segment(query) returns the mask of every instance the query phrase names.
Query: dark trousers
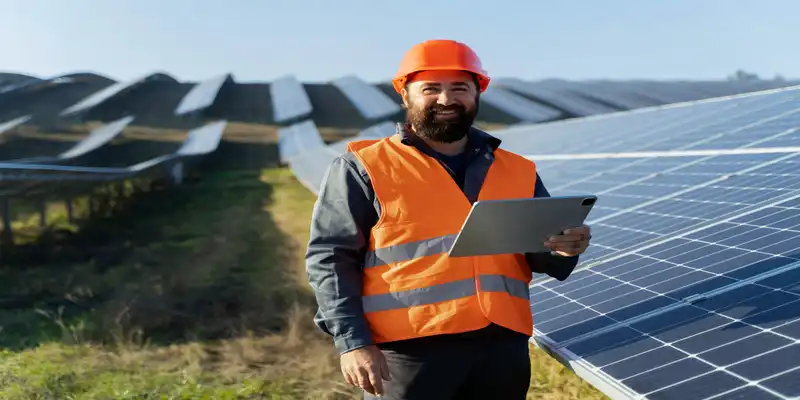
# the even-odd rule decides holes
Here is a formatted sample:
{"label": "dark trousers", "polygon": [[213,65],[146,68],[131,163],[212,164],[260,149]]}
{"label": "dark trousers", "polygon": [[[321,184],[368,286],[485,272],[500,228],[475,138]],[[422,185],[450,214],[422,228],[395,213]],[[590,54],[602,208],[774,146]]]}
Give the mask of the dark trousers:
{"label": "dark trousers", "polygon": [[[480,331],[457,335],[442,335],[378,345],[387,360],[392,380],[384,382],[384,400],[446,400],[451,399],[525,400],[530,383],[531,369],[528,343],[528,337],[496,326],[491,326]],[[364,399],[372,400],[379,398],[364,392]]]}

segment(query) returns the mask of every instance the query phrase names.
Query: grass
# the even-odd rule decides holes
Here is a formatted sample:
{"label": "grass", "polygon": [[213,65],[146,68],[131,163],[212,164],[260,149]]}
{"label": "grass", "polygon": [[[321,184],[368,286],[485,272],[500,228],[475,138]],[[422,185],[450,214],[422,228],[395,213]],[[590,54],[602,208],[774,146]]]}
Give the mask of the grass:
{"label": "grass", "polygon": [[[130,192],[116,212],[92,218],[80,226],[73,226],[57,215],[49,218],[62,231],[80,233],[63,235],[44,252],[42,247],[30,242],[20,247],[0,270],[0,362],[0,399],[360,399],[358,392],[343,382],[331,341],[311,324],[314,300],[305,278],[303,256],[314,197],[284,169],[211,172],[172,189]],[[538,349],[532,351],[531,399],[601,399],[605,397]],[[38,223],[31,209],[23,208],[15,215],[19,230]],[[52,215],[62,212],[58,205],[49,206]]]}

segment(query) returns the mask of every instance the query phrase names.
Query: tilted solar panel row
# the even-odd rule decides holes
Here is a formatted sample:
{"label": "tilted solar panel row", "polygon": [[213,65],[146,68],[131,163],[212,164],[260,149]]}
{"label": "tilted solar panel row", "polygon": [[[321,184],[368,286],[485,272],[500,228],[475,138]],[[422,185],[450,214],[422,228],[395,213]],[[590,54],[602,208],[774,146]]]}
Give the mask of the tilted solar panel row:
{"label": "tilted solar panel row", "polygon": [[[535,340],[613,398],[684,399],[782,399],[800,396],[800,190],[800,91],[795,89],[618,115],[533,128],[552,138],[551,150],[559,139],[573,152],[538,163],[552,194],[595,193],[600,198],[589,220],[596,241],[576,272],[566,281],[538,278],[531,287],[531,301],[535,324]],[[664,153],[638,153],[616,158],[610,152],[650,151],[655,149]],[[588,135],[607,135],[606,145]],[[707,154],[692,154],[697,149],[709,150]]]}

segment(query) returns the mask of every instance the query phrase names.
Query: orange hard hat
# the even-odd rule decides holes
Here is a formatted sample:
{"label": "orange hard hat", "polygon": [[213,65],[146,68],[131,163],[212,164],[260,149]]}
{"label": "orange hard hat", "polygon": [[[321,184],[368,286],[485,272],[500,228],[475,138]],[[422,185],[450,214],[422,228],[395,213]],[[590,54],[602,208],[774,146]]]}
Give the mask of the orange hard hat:
{"label": "orange hard hat", "polygon": [[400,93],[406,83],[408,76],[414,73],[427,70],[460,70],[469,72],[475,75],[478,81],[480,92],[485,91],[490,81],[488,74],[483,68],[480,60],[476,53],[467,45],[453,40],[428,40],[412,47],[404,56],[392,81],[395,90]]}

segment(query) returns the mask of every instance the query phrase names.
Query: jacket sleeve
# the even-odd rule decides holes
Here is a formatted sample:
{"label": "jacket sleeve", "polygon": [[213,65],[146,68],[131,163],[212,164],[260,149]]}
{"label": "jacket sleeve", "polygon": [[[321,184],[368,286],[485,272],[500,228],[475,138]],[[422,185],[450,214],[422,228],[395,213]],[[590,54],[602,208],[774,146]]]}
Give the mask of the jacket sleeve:
{"label": "jacket sleeve", "polygon": [[[570,275],[576,266],[579,260],[579,256],[571,257],[565,257],[552,254],[548,252],[546,253],[526,253],[525,255],[532,272],[537,273],[544,273],[560,281],[566,280]],[[550,197],[550,195],[537,173],[534,197]]]}
{"label": "jacket sleeve", "polygon": [[363,179],[352,161],[339,156],[329,167],[323,179],[313,211],[310,232],[310,238],[306,254],[306,270],[310,285],[314,291],[318,307],[314,322],[322,331],[332,336],[336,347],[340,354],[372,344],[373,339],[363,312],[361,300],[362,268],[365,253],[367,249],[369,231],[377,219],[377,213],[370,198],[372,191],[371,186]]}

